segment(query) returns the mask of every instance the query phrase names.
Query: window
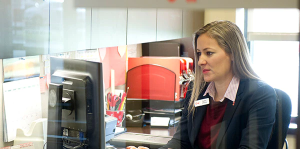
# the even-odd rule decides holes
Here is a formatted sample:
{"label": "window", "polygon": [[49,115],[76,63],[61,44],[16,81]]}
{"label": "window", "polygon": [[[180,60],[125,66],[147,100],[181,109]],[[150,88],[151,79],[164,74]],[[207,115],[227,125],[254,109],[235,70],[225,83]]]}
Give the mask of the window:
{"label": "window", "polygon": [[253,41],[251,48],[252,60],[254,69],[261,78],[263,80],[270,85],[275,88],[281,89],[289,95],[292,101],[292,116],[297,116],[298,94],[298,80],[299,58],[299,42],[295,41]]}
{"label": "window", "polygon": [[250,9],[248,15],[249,20],[248,23],[248,32],[259,32],[278,33],[298,33],[299,31],[299,10],[297,9]]}
{"label": "window", "polygon": [[298,94],[299,50],[299,43],[298,39],[299,29],[299,9],[252,9],[248,11],[248,22],[247,39],[249,43],[250,47],[250,52],[252,59],[253,68],[262,79],[263,80],[273,87],[280,89],[286,92],[290,97],[292,101],[292,117],[296,117],[298,114]]}

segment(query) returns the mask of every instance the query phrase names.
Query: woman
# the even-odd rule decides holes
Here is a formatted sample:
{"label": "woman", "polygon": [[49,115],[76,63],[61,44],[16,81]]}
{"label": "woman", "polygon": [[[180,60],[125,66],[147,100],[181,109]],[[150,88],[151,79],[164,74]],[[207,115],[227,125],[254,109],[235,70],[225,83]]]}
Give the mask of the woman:
{"label": "woman", "polygon": [[216,21],[206,25],[195,33],[194,37],[195,61],[199,62],[195,70],[195,81],[187,94],[182,115],[181,121],[173,138],[162,148],[185,149],[197,148],[202,149],[235,149],[239,148],[266,149],[275,120],[276,102],[276,96],[273,88],[261,81],[257,75],[250,66],[247,46],[244,38],[240,30],[234,23],[227,21]]}

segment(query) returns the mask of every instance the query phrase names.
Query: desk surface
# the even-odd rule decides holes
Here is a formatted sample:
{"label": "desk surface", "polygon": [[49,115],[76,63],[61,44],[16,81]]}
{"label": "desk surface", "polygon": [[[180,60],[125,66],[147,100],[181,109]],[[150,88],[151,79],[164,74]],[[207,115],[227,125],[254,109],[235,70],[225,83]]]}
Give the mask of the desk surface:
{"label": "desk surface", "polygon": [[141,133],[154,135],[161,136],[173,136],[175,134],[177,127],[161,128],[154,128],[149,125],[144,126],[146,127],[125,127],[127,128],[127,132]]}
{"label": "desk surface", "polygon": [[[156,136],[173,136],[176,131],[177,127],[161,128],[152,127],[149,125],[147,125],[143,127],[126,127],[128,133],[129,132],[135,133],[150,134]],[[129,144],[125,145],[126,143],[125,142],[124,146],[129,146],[127,145]],[[118,146],[118,149],[125,149],[123,148],[119,148]]]}

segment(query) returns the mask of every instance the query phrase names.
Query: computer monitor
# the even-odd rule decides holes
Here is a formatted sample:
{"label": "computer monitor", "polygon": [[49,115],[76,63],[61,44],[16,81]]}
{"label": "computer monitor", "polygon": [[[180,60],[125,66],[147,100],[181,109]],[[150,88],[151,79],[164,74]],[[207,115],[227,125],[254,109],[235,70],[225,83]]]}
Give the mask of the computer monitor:
{"label": "computer monitor", "polygon": [[61,149],[65,148],[88,149],[101,149],[105,148],[105,120],[104,97],[104,88],[102,67],[102,63],[93,62],[81,60],[57,58],[51,56],[50,61],[51,84],[49,86],[48,122],[47,145],[47,149]]}

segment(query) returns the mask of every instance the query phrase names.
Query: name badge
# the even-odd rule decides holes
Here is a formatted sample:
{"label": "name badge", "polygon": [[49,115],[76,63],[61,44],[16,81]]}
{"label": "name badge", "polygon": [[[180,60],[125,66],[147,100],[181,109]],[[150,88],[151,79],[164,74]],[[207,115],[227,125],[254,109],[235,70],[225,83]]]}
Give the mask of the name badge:
{"label": "name badge", "polygon": [[194,102],[195,107],[206,105],[210,104],[209,103],[209,98],[204,98],[206,99],[203,99],[195,101],[195,104]]}

